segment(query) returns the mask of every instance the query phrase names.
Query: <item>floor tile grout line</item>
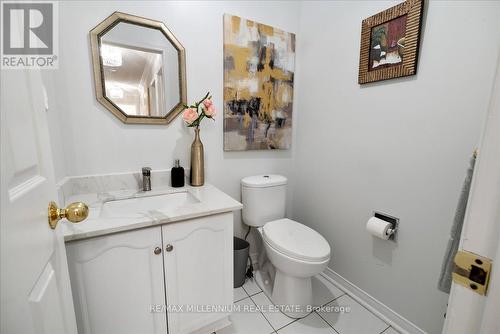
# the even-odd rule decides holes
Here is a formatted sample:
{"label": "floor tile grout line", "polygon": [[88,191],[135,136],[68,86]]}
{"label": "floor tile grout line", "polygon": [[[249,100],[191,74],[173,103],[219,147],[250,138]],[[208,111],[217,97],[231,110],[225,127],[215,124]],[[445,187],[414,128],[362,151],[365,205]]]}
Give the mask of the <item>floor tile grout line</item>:
{"label": "floor tile grout line", "polygon": [[310,313],[306,316],[302,318],[297,318],[293,320],[289,323],[277,329],[276,330],[277,333],[278,331],[283,329],[283,328],[287,327],[296,322],[309,316],[312,312]]}
{"label": "floor tile grout line", "polygon": [[[244,286],[239,286],[241,287],[235,288],[234,287],[233,291],[239,288],[241,288],[244,293],[247,296],[243,298],[237,301],[239,301],[240,301],[246,298],[250,297],[248,293],[247,293],[243,287]],[[236,301],[234,302],[232,303],[234,304],[236,302],[238,302]],[[233,294],[234,296],[234,291]]]}
{"label": "floor tile grout line", "polygon": [[248,296],[246,297],[245,297],[237,301],[233,302],[233,304],[237,303],[249,298],[251,299],[252,298]]}
{"label": "floor tile grout line", "polygon": [[314,311],[328,326],[334,330],[334,332],[340,334],[330,323],[321,316],[321,314],[315,311]]}
{"label": "floor tile grout line", "polygon": [[233,304],[241,301],[247,298],[251,298],[248,296],[242,298],[241,299],[235,300],[234,299]]}
{"label": "floor tile grout line", "polygon": [[[244,283],[241,287],[242,289],[245,293],[245,294],[249,295],[245,288],[243,287]],[[245,281],[245,283],[246,283],[246,282]]]}
{"label": "floor tile grout line", "polygon": [[249,293],[243,288],[243,289],[248,296],[251,297],[252,296],[260,293],[264,291],[262,290],[261,290],[255,293],[251,294]]}
{"label": "floor tile grout line", "polygon": [[255,293],[251,295],[248,295],[251,297],[261,293],[265,293],[262,291]]}
{"label": "floor tile grout line", "polygon": [[386,328],[381,332],[378,334],[383,334],[385,332],[390,328],[392,327],[390,326],[389,324],[387,328]]}
{"label": "floor tile grout line", "polygon": [[[344,295],[346,295],[353,301],[362,307],[376,318],[378,319],[389,327],[391,327],[389,323],[388,325],[387,322],[382,319],[374,313],[369,309],[360,303],[354,298],[349,294],[348,293],[344,293]],[[381,334],[389,328],[386,328],[385,330],[378,334]]]}
{"label": "floor tile grout line", "polygon": [[[338,333],[335,329],[315,311],[311,311],[310,313],[305,316],[301,318],[295,319],[291,322],[288,324],[276,329],[276,331],[282,330],[284,328],[289,326],[294,323],[298,321],[306,318],[310,316],[314,313],[316,313],[323,321],[327,323],[327,325],[333,329],[336,333]],[[323,307],[331,303],[337,299],[341,297],[347,293],[344,292],[339,296],[321,305],[320,307]]]}
{"label": "floor tile grout line", "polygon": [[[360,303],[355,300],[350,294],[344,292],[344,294],[338,297],[326,304],[325,305],[325,306],[329,304],[343,296],[345,296],[349,297],[352,301],[356,303],[362,307],[372,315],[379,320],[388,326],[387,328],[386,328],[381,332],[378,334],[382,334],[386,331],[392,326],[388,324],[385,321],[379,317],[370,310],[364,306]],[[338,333],[333,326],[330,325],[334,330]],[[317,312],[320,317],[322,316]]]}
{"label": "floor tile grout line", "polygon": [[[277,332],[301,319],[303,319],[309,316],[313,313],[315,313],[330,327],[337,333],[339,333],[336,329],[327,322],[318,312],[314,311],[311,311],[307,316],[297,319],[294,320],[286,325],[283,326],[276,329],[262,312],[260,312],[269,324],[274,330],[277,334]],[[261,289],[260,291],[253,294],[248,293],[244,287],[242,285],[242,288],[249,297],[253,303],[257,306],[255,302],[252,297],[262,293],[265,295],[264,291]],[[344,292],[342,294],[331,300],[321,305],[320,307],[323,307],[333,302],[341,297],[348,294]]]}
{"label": "floor tile grout line", "polygon": [[344,291],[344,293],[333,299],[320,306],[320,307],[324,307],[329,304],[333,302],[341,297],[348,294],[345,293]]}
{"label": "floor tile grout line", "polygon": [[[326,320],[321,315],[316,309],[306,316],[299,319],[295,319],[289,323],[279,328],[275,328],[267,318],[262,311],[258,311],[264,318],[269,325],[270,325],[273,330],[272,334],[278,334],[278,330],[279,331],[291,325],[296,322],[309,316],[313,313],[319,316],[321,320],[327,324],[327,326],[331,328],[335,333],[340,334],[340,332],[338,331]],[[344,296],[346,296],[356,303],[365,308],[368,312],[387,325],[389,326],[378,334],[382,334],[390,328],[392,327],[381,319],[368,309],[358,302],[348,293],[342,291],[342,294],[327,302],[321,305],[320,307],[324,307],[329,304],[335,301]],[[256,302],[253,299],[253,297],[261,293],[267,296],[262,289],[258,286],[256,282],[255,283],[260,290],[251,294],[247,291],[243,285],[241,287],[248,297],[246,297],[234,302],[239,302],[246,299],[246,298],[250,298],[251,302],[256,306],[258,306]]]}
{"label": "floor tile grout line", "polygon": [[[276,332],[276,330],[272,324],[270,322],[265,316],[262,311],[259,311],[259,312],[268,324],[269,324],[273,331],[269,334],[275,333],[273,332]],[[251,297],[250,295],[249,297],[250,299],[253,304],[257,307],[259,306],[255,303],[255,302]]]}
{"label": "floor tile grout line", "polygon": [[[290,323],[277,329],[275,328],[263,313],[262,311],[260,312],[269,324],[273,329],[276,332],[281,329],[285,327],[299,319],[292,320]],[[251,296],[250,297],[250,298],[255,305],[258,306],[254,300],[253,300],[252,296],[254,296],[258,294],[262,293],[267,297],[264,292],[264,291],[261,290],[260,292],[255,294]],[[283,312],[280,311],[280,313],[284,314],[286,316]]]}

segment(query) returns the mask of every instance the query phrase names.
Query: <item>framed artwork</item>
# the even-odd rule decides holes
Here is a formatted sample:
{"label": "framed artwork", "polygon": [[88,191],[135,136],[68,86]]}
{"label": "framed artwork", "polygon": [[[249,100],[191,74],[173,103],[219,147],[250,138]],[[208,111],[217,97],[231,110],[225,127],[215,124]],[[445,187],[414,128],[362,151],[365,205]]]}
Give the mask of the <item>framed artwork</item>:
{"label": "framed artwork", "polygon": [[287,149],[291,148],[294,73],[295,59],[295,35],[276,28],[239,17],[226,14],[224,18],[224,151]]}
{"label": "framed artwork", "polygon": [[400,77],[415,75],[417,71],[417,66],[421,25],[423,10],[423,0],[408,0],[402,3],[370,17],[362,21],[360,56],[358,83],[363,84],[371,82],[385,80]]}

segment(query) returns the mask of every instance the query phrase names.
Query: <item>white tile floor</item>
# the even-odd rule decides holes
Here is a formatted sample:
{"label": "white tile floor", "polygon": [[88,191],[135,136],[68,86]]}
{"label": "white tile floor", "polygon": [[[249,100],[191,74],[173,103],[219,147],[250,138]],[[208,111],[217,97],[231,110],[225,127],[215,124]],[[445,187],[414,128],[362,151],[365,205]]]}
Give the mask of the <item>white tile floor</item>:
{"label": "white tile floor", "polygon": [[[398,334],[398,332],[321,276],[313,278],[313,305],[325,306],[322,310],[314,311],[307,316],[298,320],[290,318],[280,312],[275,311],[270,300],[257,285],[254,280],[248,280],[243,286],[234,290],[234,303],[242,308],[246,306],[251,310],[232,313],[230,317],[232,325],[217,332],[217,334],[339,334]],[[335,308],[343,308],[347,311],[341,312],[335,312]]]}

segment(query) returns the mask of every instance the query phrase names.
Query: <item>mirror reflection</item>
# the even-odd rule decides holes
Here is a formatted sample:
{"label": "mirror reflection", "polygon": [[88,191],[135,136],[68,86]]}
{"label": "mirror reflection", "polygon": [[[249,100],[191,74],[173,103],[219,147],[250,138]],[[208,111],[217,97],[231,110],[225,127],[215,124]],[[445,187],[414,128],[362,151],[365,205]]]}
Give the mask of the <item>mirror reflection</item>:
{"label": "mirror reflection", "polygon": [[115,11],[90,31],[90,35],[95,83],[96,98],[102,105],[124,123],[139,124],[170,124],[181,112],[186,101],[185,49],[169,29],[162,22]]}
{"label": "mirror reflection", "polygon": [[177,51],[167,38],[163,35],[161,31],[125,22],[120,22],[105,34],[101,38],[100,55],[102,60],[105,95],[112,102],[124,113],[131,116],[164,117],[180,100],[179,86],[178,57]]}

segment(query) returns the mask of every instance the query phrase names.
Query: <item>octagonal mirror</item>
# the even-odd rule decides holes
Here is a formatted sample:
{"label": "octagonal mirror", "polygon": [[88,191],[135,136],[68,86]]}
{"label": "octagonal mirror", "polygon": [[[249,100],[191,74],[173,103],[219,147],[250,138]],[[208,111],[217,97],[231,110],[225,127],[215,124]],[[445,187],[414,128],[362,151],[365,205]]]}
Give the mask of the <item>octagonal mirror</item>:
{"label": "octagonal mirror", "polygon": [[116,116],[125,123],[148,124],[168,124],[181,112],[186,100],[185,51],[181,44],[162,22],[118,12],[115,12],[94,28],[90,33],[94,71],[96,95],[98,101]]}

